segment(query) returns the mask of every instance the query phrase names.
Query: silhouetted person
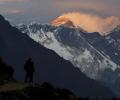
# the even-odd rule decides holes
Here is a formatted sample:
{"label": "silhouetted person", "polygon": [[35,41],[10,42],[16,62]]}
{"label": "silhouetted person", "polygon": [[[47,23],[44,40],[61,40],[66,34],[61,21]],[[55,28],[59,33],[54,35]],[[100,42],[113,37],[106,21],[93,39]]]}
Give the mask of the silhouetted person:
{"label": "silhouetted person", "polygon": [[31,58],[29,58],[26,62],[24,66],[24,69],[26,72],[25,82],[29,82],[29,83],[33,82],[33,78],[34,70],[34,64]]}

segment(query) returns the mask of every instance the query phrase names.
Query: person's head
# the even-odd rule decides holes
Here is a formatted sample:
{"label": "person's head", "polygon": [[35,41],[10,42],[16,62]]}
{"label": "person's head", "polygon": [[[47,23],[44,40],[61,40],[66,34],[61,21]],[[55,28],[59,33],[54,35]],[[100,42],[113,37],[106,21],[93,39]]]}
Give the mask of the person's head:
{"label": "person's head", "polygon": [[28,61],[32,61],[32,58],[29,58]]}

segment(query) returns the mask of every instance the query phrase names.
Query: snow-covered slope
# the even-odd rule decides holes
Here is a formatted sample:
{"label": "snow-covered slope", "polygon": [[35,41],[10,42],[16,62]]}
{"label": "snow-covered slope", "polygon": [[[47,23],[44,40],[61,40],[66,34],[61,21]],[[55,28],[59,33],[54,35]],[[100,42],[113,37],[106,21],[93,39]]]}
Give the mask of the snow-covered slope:
{"label": "snow-covered slope", "polygon": [[[120,85],[119,85],[117,80],[119,79],[119,73],[117,73],[119,66],[110,60],[109,57],[107,57],[96,49],[88,42],[86,40],[84,36],[83,35],[84,31],[83,30],[72,27],[62,26],[58,26],[58,27],[45,24],[44,25],[37,23],[33,23],[27,26],[23,25],[18,25],[18,28],[25,34],[29,34],[27,35],[35,41],[38,42],[42,45],[48,48],[53,50],[62,57],[72,62],[75,67],[77,67],[89,77],[96,80],[100,81],[101,83],[106,85],[114,90],[115,92],[120,93],[120,91],[115,88],[118,88],[118,86],[120,90]],[[111,73],[109,76],[109,72]]]}

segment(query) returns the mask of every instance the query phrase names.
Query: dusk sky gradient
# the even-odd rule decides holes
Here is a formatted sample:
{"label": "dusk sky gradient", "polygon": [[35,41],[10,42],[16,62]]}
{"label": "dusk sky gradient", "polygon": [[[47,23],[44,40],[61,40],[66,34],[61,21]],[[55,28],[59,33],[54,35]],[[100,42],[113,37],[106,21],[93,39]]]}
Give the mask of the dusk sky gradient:
{"label": "dusk sky gradient", "polygon": [[64,13],[71,12],[75,12],[86,13],[93,14],[97,16],[104,17],[115,16],[119,18],[120,18],[120,12],[119,14],[120,4],[120,0],[0,0],[0,13],[4,15],[6,17],[12,21],[10,22],[17,23],[28,23],[32,21],[38,21],[42,23],[46,23],[60,15]]}

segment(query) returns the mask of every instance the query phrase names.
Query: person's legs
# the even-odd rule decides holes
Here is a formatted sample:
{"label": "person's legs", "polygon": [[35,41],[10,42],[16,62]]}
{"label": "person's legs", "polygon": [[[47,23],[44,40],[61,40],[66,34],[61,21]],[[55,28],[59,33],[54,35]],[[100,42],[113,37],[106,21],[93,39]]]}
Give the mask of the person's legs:
{"label": "person's legs", "polygon": [[29,83],[32,83],[33,81],[33,72],[31,72],[29,76]]}
{"label": "person's legs", "polygon": [[29,77],[28,73],[26,73],[25,82],[26,84],[27,82]]}

